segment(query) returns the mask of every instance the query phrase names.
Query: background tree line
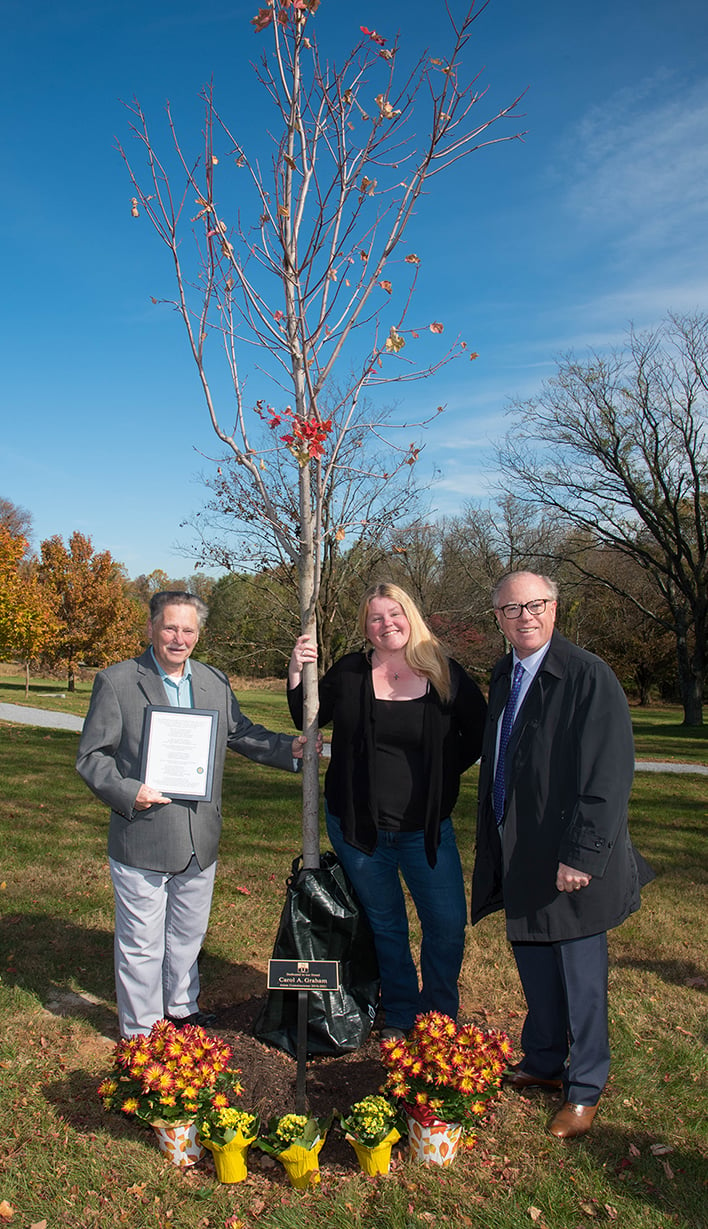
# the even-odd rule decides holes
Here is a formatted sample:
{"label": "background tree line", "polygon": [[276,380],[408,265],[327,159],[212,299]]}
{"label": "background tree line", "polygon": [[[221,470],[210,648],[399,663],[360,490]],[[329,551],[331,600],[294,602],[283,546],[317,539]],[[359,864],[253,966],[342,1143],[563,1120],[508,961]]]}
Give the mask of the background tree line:
{"label": "background tree line", "polygon": [[[658,597],[645,573],[609,547],[579,542],[577,534],[560,530],[548,516],[532,522],[519,500],[508,496],[496,509],[469,504],[459,516],[437,521],[414,520],[373,541],[359,542],[333,557],[323,598],[321,669],[361,643],[356,630],[357,608],[366,586],[390,578],[409,591],[452,654],[483,684],[502,647],[490,607],[489,593],[498,576],[511,567],[545,571],[550,568],[563,589],[558,622],[565,635],[605,658],[616,671],[629,695],[645,705],[652,695],[671,702],[680,699],[673,638],[664,625],[638,608]],[[28,678],[30,666],[66,670],[69,690],[73,690],[77,666],[100,667],[138,652],[143,648],[151,594],[165,588],[189,589],[207,600],[210,610],[197,655],[234,676],[284,679],[294,638],[298,633],[298,611],[293,598],[294,578],[283,565],[227,574],[216,581],[204,574],[175,578],[159,569],[131,580],[108,552],[94,552],[90,538],[74,532],[66,546],[57,535],[41,543],[38,555],[29,554],[26,535],[12,526],[11,514],[22,513],[24,529],[30,528],[28,514],[0,500],[0,656],[23,662]],[[620,581],[626,589],[632,581],[632,597],[617,592]]]}

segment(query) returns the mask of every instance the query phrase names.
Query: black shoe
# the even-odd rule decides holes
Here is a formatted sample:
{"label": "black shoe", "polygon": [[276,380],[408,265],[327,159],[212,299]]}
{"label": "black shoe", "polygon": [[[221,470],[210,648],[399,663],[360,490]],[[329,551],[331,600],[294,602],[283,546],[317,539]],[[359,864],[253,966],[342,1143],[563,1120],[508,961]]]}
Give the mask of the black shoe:
{"label": "black shoe", "polygon": [[195,1025],[204,1028],[211,1028],[216,1024],[217,1018],[215,1014],[198,1010],[197,1012],[186,1016],[177,1018],[169,1015],[164,1017],[177,1028],[180,1029],[189,1025]]}
{"label": "black shoe", "polygon": [[536,1076],[522,1069],[520,1062],[508,1068],[503,1077],[503,1084],[520,1092],[532,1087],[538,1087],[556,1090],[562,1088],[562,1079],[558,1077],[548,1078]]}

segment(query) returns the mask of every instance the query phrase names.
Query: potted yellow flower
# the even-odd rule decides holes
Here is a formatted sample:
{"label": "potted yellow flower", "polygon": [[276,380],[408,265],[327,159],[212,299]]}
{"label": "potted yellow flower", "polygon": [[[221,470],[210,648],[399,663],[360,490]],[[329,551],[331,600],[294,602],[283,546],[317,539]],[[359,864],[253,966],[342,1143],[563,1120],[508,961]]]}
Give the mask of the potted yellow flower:
{"label": "potted yellow flower", "polygon": [[332,1119],[332,1115],[324,1119],[317,1119],[308,1115],[288,1113],[279,1117],[272,1118],[256,1139],[255,1146],[278,1159],[283,1165],[293,1187],[302,1191],[320,1182],[319,1155]]}
{"label": "potted yellow flower", "polygon": [[380,1095],[369,1095],[352,1105],[348,1114],[340,1119],[347,1140],[352,1146],[363,1171],[370,1175],[389,1173],[392,1147],[401,1137],[401,1125],[400,1113],[388,1098]]}
{"label": "potted yellow flower", "polygon": [[114,1071],[99,1084],[98,1092],[106,1109],[124,1114],[154,1128],[160,1148],[179,1167],[194,1164],[204,1154],[197,1138],[196,1119],[201,1107],[210,1106],[216,1094],[221,1094],[228,1105],[228,1094],[240,1094],[239,1071],[228,1066],[233,1053],[228,1043],[207,1034],[201,1026],[191,1025],[178,1029],[167,1020],[159,1020],[148,1035],[139,1035],[119,1041],[114,1050]]}
{"label": "potted yellow flower", "polygon": [[217,1176],[221,1183],[233,1183],[243,1181],[247,1176],[246,1156],[249,1147],[257,1137],[259,1126],[258,1115],[232,1107],[223,1093],[217,1093],[211,1100],[210,1105],[201,1107],[197,1115],[196,1124],[201,1144],[212,1152]]}
{"label": "potted yellow flower", "polygon": [[482,1030],[472,1023],[458,1027],[452,1019],[437,1011],[418,1016],[408,1038],[387,1040],[381,1043],[383,1061],[388,1071],[384,1091],[401,1102],[408,1118],[408,1131],[411,1154],[427,1164],[450,1165],[462,1140],[471,1148],[476,1140],[474,1126],[485,1112],[488,1100],[497,1094],[511,1053],[511,1045],[506,1034],[496,1030]]}

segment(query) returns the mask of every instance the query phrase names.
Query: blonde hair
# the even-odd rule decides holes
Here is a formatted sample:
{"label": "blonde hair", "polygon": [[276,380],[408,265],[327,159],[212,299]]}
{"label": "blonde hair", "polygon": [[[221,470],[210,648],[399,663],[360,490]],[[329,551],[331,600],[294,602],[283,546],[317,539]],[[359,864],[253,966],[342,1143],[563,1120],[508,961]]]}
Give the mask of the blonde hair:
{"label": "blonde hair", "polygon": [[444,702],[448,702],[451,696],[449,659],[441,643],[425,622],[415,602],[404,590],[394,583],[384,582],[372,586],[363,594],[358,613],[358,628],[363,638],[368,641],[366,626],[371,601],[375,598],[386,598],[399,604],[410,625],[410,637],[404,649],[405,660],[412,670],[428,678]]}

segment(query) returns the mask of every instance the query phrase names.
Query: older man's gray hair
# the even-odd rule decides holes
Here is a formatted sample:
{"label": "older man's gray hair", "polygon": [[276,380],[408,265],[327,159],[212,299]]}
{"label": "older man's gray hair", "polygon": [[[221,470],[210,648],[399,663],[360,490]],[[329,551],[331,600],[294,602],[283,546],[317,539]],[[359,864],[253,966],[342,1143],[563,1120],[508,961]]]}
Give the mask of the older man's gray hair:
{"label": "older man's gray hair", "polygon": [[150,601],[150,617],[154,622],[161,617],[165,607],[169,605],[189,605],[195,610],[200,631],[208,616],[208,606],[197,596],[185,591],[162,591],[153,595]]}
{"label": "older man's gray hair", "polygon": [[510,571],[503,575],[497,582],[491,594],[492,607],[495,611],[500,608],[499,601],[504,587],[509,580],[519,576],[535,576],[543,583],[547,590],[547,599],[557,601],[559,594],[559,588],[557,584],[553,579],[546,575],[533,572],[526,569],[522,569],[517,571]]}

